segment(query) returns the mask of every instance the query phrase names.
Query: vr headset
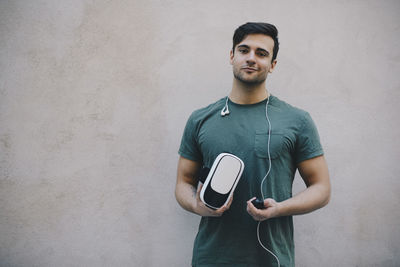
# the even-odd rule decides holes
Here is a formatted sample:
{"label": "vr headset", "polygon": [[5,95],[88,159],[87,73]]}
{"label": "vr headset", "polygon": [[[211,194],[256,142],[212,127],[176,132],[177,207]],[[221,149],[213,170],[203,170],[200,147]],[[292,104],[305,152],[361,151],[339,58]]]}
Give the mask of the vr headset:
{"label": "vr headset", "polygon": [[238,182],[241,177],[244,168],[244,164],[242,160],[236,156],[228,153],[221,153],[216,158],[211,168],[203,167],[200,173],[200,181],[204,183],[200,193],[200,199],[206,206],[214,210],[218,209],[229,202],[230,197],[232,196]]}

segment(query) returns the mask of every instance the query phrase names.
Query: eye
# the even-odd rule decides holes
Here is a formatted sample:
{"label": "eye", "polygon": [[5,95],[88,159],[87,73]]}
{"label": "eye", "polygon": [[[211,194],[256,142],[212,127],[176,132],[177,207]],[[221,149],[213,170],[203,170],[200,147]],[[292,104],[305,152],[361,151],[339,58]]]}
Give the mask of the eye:
{"label": "eye", "polygon": [[248,51],[248,49],[244,48],[240,48],[238,49],[240,53],[247,53]]}
{"label": "eye", "polygon": [[261,57],[268,57],[269,54],[266,52],[258,52],[257,54]]}

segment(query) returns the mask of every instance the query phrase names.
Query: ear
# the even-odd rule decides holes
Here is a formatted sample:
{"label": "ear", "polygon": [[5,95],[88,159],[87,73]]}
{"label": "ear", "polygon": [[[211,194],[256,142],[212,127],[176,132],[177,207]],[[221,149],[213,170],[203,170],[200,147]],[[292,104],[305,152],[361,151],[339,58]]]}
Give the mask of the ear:
{"label": "ear", "polygon": [[230,50],[230,62],[231,66],[233,63],[234,55],[233,50]]}
{"label": "ear", "polygon": [[272,62],[271,67],[269,70],[269,73],[272,73],[277,63],[277,60],[276,59]]}

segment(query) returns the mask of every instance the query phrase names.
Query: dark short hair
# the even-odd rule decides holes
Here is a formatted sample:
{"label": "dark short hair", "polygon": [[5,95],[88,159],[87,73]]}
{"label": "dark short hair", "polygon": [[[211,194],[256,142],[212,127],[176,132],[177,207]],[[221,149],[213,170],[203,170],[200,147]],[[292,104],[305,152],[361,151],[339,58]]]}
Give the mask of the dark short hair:
{"label": "dark short hair", "polygon": [[274,43],[272,61],[276,59],[279,49],[278,32],[277,28],[273,25],[268,23],[256,22],[247,22],[236,29],[233,36],[233,46],[232,51],[234,52],[236,45],[240,43],[247,35],[252,34],[263,34],[269,36],[273,39]]}

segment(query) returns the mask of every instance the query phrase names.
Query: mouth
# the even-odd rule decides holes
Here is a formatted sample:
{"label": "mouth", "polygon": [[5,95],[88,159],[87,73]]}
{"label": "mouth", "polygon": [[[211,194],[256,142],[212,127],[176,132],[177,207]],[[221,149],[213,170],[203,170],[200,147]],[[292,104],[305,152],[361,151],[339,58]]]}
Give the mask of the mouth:
{"label": "mouth", "polygon": [[256,68],[248,67],[245,67],[241,68],[241,69],[247,72],[253,72],[259,70]]}

